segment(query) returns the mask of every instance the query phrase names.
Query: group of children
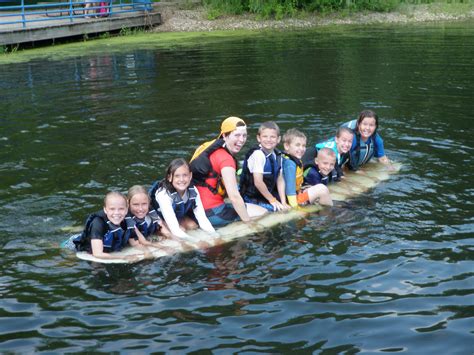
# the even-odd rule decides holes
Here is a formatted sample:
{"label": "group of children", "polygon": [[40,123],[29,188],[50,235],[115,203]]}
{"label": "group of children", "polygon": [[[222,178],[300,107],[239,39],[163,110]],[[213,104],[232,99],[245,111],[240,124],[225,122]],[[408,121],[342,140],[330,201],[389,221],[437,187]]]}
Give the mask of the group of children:
{"label": "group of children", "polygon": [[[327,185],[343,178],[343,167],[356,170],[373,157],[386,164],[391,164],[384,152],[383,141],[377,132],[378,117],[372,110],[362,111],[357,120],[350,121],[338,128],[335,137],[306,149],[307,139],[304,133],[294,128],[290,129],[281,137],[278,125],[273,120],[260,125],[257,135],[258,145],[251,148],[245,156],[237,183],[237,163],[235,156],[241,150],[247,139],[247,128],[245,122],[237,117],[230,117],[223,121],[218,138],[204,144],[197,149],[190,163],[180,158],[173,160],[168,167],[163,180],[155,182],[149,190],[137,185],[130,188],[127,197],[118,192],[110,192],[105,196],[103,210],[88,217],[84,231],[80,235],[71,237],[68,244],[76,250],[91,252],[95,257],[108,259],[116,257],[111,252],[120,250],[128,244],[143,249],[146,254],[149,247],[161,247],[152,237],[159,233],[173,243],[199,245],[200,241],[185,232],[199,227],[213,237],[218,236],[214,228],[238,220],[249,222],[253,218],[269,212],[286,211],[292,208],[315,202],[329,206],[333,204]],[[283,140],[284,153],[276,148]]]}

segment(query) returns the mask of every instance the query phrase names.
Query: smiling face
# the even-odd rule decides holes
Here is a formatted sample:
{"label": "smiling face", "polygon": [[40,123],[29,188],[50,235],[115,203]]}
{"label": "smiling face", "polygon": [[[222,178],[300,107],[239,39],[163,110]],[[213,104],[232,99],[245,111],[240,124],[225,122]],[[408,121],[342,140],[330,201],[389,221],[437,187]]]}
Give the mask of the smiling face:
{"label": "smiling face", "polygon": [[131,199],[130,197],[129,206],[130,212],[135,216],[140,219],[144,219],[147,214],[149,210],[149,198],[147,194],[143,193],[136,193]]}
{"label": "smiling face", "polygon": [[279,143],[281,138],[278,134],[277,130],[269,128],[264,128],[257,136],[257,140],[262,147],[263,148],[267,151],[270,152],[274,150],[275,148]]}
{"label": "smiling face", "polygon": [[373,117],[366,117],[362,119],[363,120],[359,123],[359,127],[358,129],[362,139],[365,141],[371,136],[372,136],[375,131],[377,127],[375,118]]}
{"label": "smiling face", "polygon": [[318,166],[321,173],[326,176],[329,175],[334,168],[336,160],[334,153],[332,156],[328,154],[320,151],[315,159],[315,162]]}
{"label": "smiling face", "polygon": [[301,159],[303,156],[306,150],[306,139],[301,137],[294,137],[289,143],[285,143],[284,146],[286,152],[291,155],[299,159]]}
{"label": "smiling face", "polygon": [[168,176],[167,178],[174,188],[180,195],[184,194],[184,193],[189,186],[192,178],[192,174],[189,169],[187,165],[183,165],[181,166],[175,170],[173,176]]}
{"label": "smiling face", "polygon": [[335,137],[336,146],[339,153],[342,154],[347,153],[350,149],[352,145],[353,138],[353,134],[346,131],[344,131],[340,133],[339,137]]}
{"label": "smiling face", "polygon": [[127,213],[128,209],[127,203],[126,199],[122,196],[113,194],[114,195],[110,195],[106,198],[105,205],[103,209],[107,217],[113,224],[118,225],[123,221]]}
{"label": "smiling face", "polygon": [[225,140],[226,146],[230,153],[234,155],[238,153],[241,150],[245,143],[247,139],[247,131],[246,126],[240,126],[242,127],[238,127],[233,131],[227,135],[224,135],[223,139]]}

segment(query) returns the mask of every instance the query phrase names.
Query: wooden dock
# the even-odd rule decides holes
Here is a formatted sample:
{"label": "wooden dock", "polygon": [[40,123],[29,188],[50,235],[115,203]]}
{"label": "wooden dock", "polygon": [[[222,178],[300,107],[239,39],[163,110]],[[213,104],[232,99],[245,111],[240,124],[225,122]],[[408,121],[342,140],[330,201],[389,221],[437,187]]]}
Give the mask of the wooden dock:
{"label": "wooden dock", "polygon": [[[119,31],[124,28],[147,28],[156,26],[160,24],[162,20],[159,12],[152,10],[127,13],[121,13],[113,14],[109,17],[97,18],[74,18],[72,22],[69,18],[42,21],[41,15],[33,15],[39,17],[37,22],[28,23],[27,27],[23,28],[21,23],[9,24],[0,24],[0,46],[32,43],[42,41],[54,40],[87,35],[92,35],[110,32]],[[18,20],[21,21],[21,15],[18,13]]]}

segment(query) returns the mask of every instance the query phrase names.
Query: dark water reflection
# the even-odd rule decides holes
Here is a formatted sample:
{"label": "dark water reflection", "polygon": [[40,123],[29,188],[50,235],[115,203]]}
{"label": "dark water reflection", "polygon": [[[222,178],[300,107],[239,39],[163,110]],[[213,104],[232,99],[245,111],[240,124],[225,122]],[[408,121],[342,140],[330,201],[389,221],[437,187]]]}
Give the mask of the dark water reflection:
{"label": "dark water reflection", "polygon": [[[400,28],[382,27],[244,37],[171,50],[128,48],[117,54],[85,55],[59,61],[33,60],[27,63],[0,66],[0,84],[3,110],[0,119],[0,197],[2,205],[0,251],[0,350],[4,352],[76,352],[83,351],[243,353],[380,352],[471,353],[473,345],[473,235],[472,122],[474,83],[474,34],[472,22]],[[404,164],[402,172],[366,195],[322,213],[219,248],[131,266],[102,266],[79,261],[57,246],[66,236],[59,228],[80,224],[88,213],[99,208],[106,189],[125,190],[134,183],[148,184],[161,174],[172,157],[188,156],[202,140],[213,137],[223,116],[238,114],[250,123],[252,137],[261,121],[274,118],[283,130],[298,125],[315,141],[333,134],[336,126],[367,106],[378,111],[388,155]]]}

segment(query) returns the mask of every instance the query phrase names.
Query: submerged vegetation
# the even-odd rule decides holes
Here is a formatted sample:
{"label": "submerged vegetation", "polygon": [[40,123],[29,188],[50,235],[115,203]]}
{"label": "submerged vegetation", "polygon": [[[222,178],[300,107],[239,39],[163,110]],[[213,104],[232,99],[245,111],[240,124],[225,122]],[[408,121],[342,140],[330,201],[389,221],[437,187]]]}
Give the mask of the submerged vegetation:
{"label": "submerged vegetation", "polygon": [[223,15],[238,15],[244,13],[253,13],[263,19],[275,18],[276,19],[281,19],[285,17],[293,17],[298,14],[315,12],[319,13],[348,12],[373,11],[380,12],[388,12],[393,11],[407,5],[424,5],[436,3],[441,5],[446,4],[450,6],[457,4],[469,5],[471,0],[203,0],[204,5],[208,8],[208,16],[210,19],[219,17]]}

